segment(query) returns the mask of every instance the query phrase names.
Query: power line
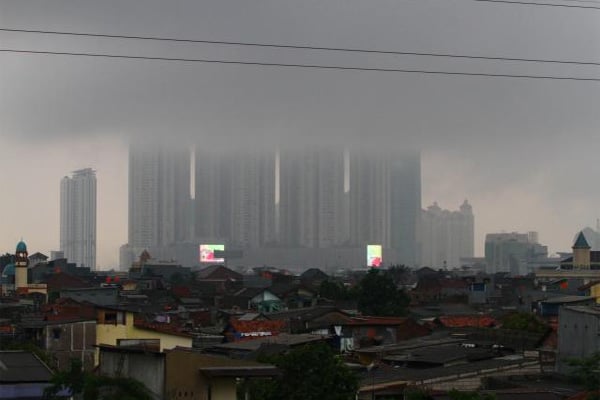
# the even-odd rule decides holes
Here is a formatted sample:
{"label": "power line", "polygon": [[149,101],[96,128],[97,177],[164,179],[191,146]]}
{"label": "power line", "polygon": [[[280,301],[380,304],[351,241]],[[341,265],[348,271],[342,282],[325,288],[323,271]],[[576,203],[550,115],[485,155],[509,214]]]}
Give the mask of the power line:
{"label": "power line", "polygon": [[568,8],[589,9],[600,10],[600,7],[581,5],[566,4],[548,3],[530,2],[526,1],[512,0],[474,0],[472,1],[483,2],[495,3],[514,4],[519,5],[540,6],[557,7]]}
{"label": "power line", "polygon": [[476,77],[486,77],[532,79],[575,81],[600,82],[600,78],[564,76],[534,75],[506,74],[485,73],[432,70],[408,69],[384,68],[361,67],[339,66],[312,64],[279,63],[250,61],[239,61],[216,59],[177,58],[163,57],[122,55],[98,53],[64,52],[46,51],[15,49],[0,49],[2,53],[30,54],[37,55],[55,55],[102,58],[143,60],[160,61],[202,63],[255,66],[280,67],[332,70],[383,72],[414,73],[432,75],[467,76]]}
{"label": "power line", "polygon": [[[492,56],[480,56],[448,53],[403,51],[332,47],[267,43],[227,41],[205,40],[148,36],[106,34],[81,32],[37,30],[10,28],[0,28],[0,32],[11,32],[56,35],[118,39],[125,39],[155,41],[206,44],[226,45],[271,48],[324,51],[344,52],[374,54],[391,55],[403,55],[424,56],[461,59],[474,59],[494,61],[506,61],[576,65],[600,66],[600,62],[587,61],[562,60]],[[495,0],[474,0],[477,1],[497,1]]]}

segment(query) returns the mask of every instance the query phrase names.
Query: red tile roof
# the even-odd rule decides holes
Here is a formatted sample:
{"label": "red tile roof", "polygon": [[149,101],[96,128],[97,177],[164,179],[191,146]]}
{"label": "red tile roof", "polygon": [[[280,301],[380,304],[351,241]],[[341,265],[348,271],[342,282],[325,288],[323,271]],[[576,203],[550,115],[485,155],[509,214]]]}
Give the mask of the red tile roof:
{"label": "red tile roof", "polygon": [[498,321],[492,317],[484,315],[478,315],[474,316],[443,316],[439,317],[439,320],[443,326],[450,328],[479,327],[492,327],[498,325]]}
{"label": "red tile roof", "polygon": [[362,316],[358,317],[352,317],[350,321],[347,325],[401,325],[407,322],[408,318],[404,317],[388,317],[366,316]]}

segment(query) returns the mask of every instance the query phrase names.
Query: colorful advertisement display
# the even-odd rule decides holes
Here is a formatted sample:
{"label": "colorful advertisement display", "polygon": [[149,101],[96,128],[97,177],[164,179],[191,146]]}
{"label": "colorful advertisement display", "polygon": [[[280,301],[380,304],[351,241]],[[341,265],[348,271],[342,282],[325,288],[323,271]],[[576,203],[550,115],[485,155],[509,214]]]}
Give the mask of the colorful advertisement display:
{"label": "colorful advertisement display", "polygon": [[226,246],[223,244],[201,244],[199,248],[200,258],[200,263],[222,263],[226,260],[223,258],[215,258],[215,250],[224,251]]}
{"label": "colorful advertisement display", "polygon": [[370,267],[374,267],[376,268],[381,266],[382,264],[382,246],[380,245],[367,245],[367,266]]}

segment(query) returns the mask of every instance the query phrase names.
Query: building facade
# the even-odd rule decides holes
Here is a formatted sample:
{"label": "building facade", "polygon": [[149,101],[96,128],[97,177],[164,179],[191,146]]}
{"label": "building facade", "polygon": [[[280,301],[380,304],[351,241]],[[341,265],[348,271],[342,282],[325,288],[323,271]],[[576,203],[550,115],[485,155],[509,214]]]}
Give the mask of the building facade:
{"label": "building facade", "polygon": [[[174,259],[187,266],[198,265],[198,244],[224,244],[227,252],[236,253],[240,264],[257,262],[261,265],[289,261],[279,253],[298,254],[298,266],[365,266],[366,245],[375,244],[383,247],[387,263],[416,264],[419,256],[418,237],[421,203],[420,157],[418,152],[403,151],[396,154],[360,149],[346,149],[342,147],[307,145],[278,148],[215,148],[197,144],[191,163],[189,155],[147,146],[134,146],[130,149],[129,218],[129,243],[121,249],[127,267],[145,248],[164,259]],[[190,185],[194,196],[189,196]]]}
{"label": "building facade", "polygon": [[548,256],[547,246],[539,245],[537,232],[521,233],[513,232],[511,233],[501,233],[487,234],[485,241],[485,255],[487,266],[487,272],[491,273],[502,272],[508,272],[514,275],[526,275],[535,266],[537,261],[542,262],[547,260]]}
{"label": "building facade", "polygon": [[423,265],[435,268],[456,268],[461,266],[461,258],[471,258],[474,254],[474,217],[471,206],[466,199],[457,211],[441,209],[437,202],[422,211],[422,250],[421,261]]}
{"label": "building facade", "polygon": [[76,263],[78,267],[96,268],[96,175],[94,170],[90,168],[73,171],[72,177],[66,176],[61,180],[60,201],[60,249],[69,261]]}
{"label": "building facade", "polygon": [[121,248],[120,260],[121,268],[128,268],[136,257],[145,249],[154,249],[173,245],[190,239],[191,225],[194,216],[191,210],[191,189],[190,164],[191,156],[190,149],[183,145],[163,145],[156,143],[146,143],[132,142],[129,148],[129,176],[128,243]]}

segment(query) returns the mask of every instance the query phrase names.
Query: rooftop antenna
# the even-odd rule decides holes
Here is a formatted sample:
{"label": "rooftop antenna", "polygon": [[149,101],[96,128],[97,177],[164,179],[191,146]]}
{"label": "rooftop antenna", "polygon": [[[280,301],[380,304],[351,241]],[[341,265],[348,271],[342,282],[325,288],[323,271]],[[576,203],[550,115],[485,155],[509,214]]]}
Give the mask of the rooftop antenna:
{"label": "rooftop antenna", "polygon": [[597,218],[596,225],[596,231],[599,232],[600,232],[600,218]]}

